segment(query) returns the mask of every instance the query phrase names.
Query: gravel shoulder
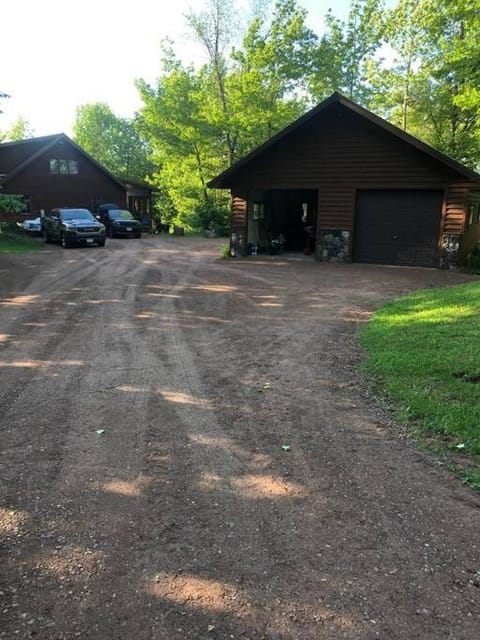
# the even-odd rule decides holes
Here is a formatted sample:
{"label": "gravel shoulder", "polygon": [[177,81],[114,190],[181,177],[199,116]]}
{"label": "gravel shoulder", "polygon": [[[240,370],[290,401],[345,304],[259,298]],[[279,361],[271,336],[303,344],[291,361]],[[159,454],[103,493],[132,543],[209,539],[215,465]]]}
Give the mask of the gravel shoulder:
{"label": "gravel shoulder", "polygon": [[53,246],[39,253],[0,256],[0,638],[127,640],[242,639],[336,639],[475,640],[480,637],[480,498],[461,483],[436,460],[414,449],[366,397],[357,372],[362,355],[357,340],[359,327],[383,301],[414,289],[460,283],[466,276],[437,270],[356,265],[330,265],[286,257],[219,260],[221,240],[146,237],[138,241],[110,240],[107,247],[66,250]]}

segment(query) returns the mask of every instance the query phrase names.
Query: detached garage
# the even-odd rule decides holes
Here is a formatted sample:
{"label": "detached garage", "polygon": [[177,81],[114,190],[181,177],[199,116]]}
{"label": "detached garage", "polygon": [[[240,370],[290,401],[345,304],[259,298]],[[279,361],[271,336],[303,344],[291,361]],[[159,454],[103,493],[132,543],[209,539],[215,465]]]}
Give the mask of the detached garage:
{"label": "detached garage", "polygon": [[461,245],[469,204],[469,193],[480,186],[480,175],[474,172],[335,92],[330,97],[211,181],[209,187],[231,190],[232,200],[231,225],[232,245],[236,252],[245,255],[282,247],[287,251],[301,251],[320,260],[427,266],[447,266],[455,262]]}

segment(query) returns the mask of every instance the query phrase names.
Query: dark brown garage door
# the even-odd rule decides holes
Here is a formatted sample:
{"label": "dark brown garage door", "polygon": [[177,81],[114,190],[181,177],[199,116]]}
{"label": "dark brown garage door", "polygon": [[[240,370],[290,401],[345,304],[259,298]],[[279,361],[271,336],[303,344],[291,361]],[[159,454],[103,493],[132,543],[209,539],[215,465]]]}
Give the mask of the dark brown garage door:
{"label": "dark brown garage door", "polygon": [[443,192],[439,191],[410,190],[406,191],[394,190],[370,190],[357,192],[355,220],[354,259],[357,262],[388,264],[434,266],[438,265],[438,245],[443,197]]}

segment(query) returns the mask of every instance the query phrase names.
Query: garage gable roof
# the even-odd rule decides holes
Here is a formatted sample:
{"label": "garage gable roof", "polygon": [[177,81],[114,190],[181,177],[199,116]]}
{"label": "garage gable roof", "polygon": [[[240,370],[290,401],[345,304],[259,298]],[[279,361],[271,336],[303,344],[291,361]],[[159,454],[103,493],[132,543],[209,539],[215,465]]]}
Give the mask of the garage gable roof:
{"label": "garage gable roof", "polygon": [[283,140],[299,131],[304,126],[325,114],[333,105],[340,105],[353,112],[404,142],[452,169],[468,180],[480,181],[480,175],[432,147],[388,122],[335,91],[332,95],[249,153],[223,172],[211,180],[207,185],[211,188],[229,188],[239,170],[243,169],[267,151],[272,149]]}
{"label": "garage gable roof", "polygon": [[[125,189],[125,184],[106,169],[65,134],[63,133],[21,141],[0,144],[0,174],[2,174],[2,166],[8,167],[7,170],[0,180],[0,184],[6,184],[12,179],[22,172],[38,159],[44,155],[59,142],[64,142],[73,147],[91,163],[95,165],[100,171],[110,179]],[[17,157],[17,162],[14,167],[9,166],[8,160],[10,155]]]}

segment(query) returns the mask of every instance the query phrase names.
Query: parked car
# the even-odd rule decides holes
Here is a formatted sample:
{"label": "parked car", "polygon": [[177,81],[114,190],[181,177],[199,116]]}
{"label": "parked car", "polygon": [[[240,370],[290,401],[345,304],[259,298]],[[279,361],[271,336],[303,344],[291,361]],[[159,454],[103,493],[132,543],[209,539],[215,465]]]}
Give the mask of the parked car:
{"label": "parked car", "polygon": [[128,210],[118,209],[110,209],[100,212],[99,217],[106,227],[108,236],[111,237],[130,237],[141,238],[142,226],[140,221],[134,218]]}
{"label": "parked car", "polygon": [[38,218],[24,220],[23,222],[17,222],[17,226],[27,233],[32,234],[36,234],[41,235],[42,231],[41,218],[37,217]]}
{"label": "parked car", "polygon": [[59,242],[65,249],[75,245],[85,245],[96,244],[104,247],[106,239],[106,227],[94,217],[88,209],[74,208],[59,208],[52,210],[50,214],[43,217],[42,222],[42,229],[43,237],[45,242]]}

